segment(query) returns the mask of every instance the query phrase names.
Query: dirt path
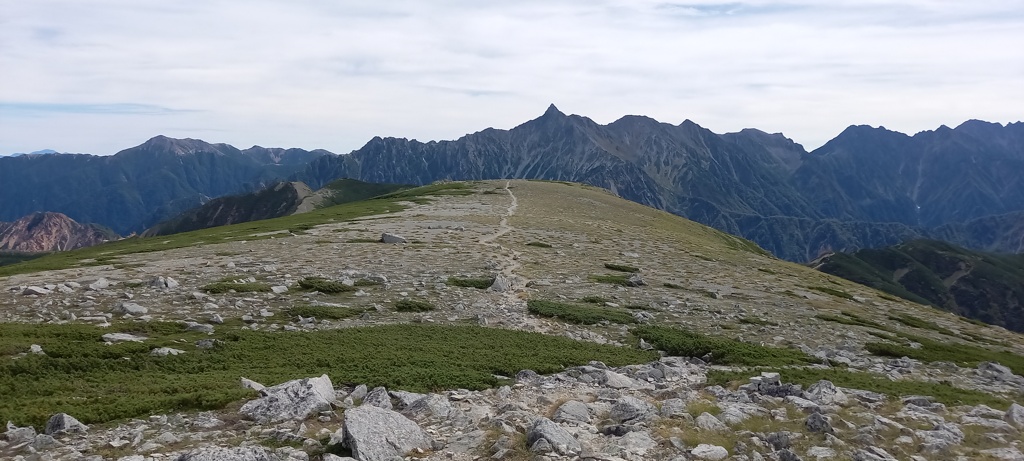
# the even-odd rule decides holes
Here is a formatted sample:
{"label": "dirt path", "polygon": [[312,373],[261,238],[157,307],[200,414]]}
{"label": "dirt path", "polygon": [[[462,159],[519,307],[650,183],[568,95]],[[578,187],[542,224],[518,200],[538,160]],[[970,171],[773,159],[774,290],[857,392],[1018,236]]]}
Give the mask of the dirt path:
{"label": "dirt path", "polygon": [[515,273],[522,267],[519,261],[520,253],[495,242],[499,238],[515,230],[509,223],[509,218],[513,216],[518,208],[518,199],[510,188],[511,181],[507,181],[503,190],[508,194],[511,200],[500,220],[498,229],[493,233],[480,238],[479,244],[490,247],[496,251],[501,274],[509,283],[511,289],[505,291],[504,295],[508,303],[522,304],[515,294],[515,288],[522,286],[523,282]]}

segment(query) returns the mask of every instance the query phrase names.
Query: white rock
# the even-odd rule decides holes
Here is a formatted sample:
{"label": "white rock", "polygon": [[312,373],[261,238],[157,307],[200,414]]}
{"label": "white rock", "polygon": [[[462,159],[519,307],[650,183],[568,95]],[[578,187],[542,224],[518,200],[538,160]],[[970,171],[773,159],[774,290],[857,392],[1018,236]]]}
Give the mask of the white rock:
{"label": "white rock", "polygon": [[318,412],[331,410],[331,403],[334,399],[334,390],[329,377],[325,374],[319,377],[302,379],[290,381],[271,387],[262,390],[263,397],[248,402],[238,411],[262,424],[291,420],[302,420]]}
{"label": "white rock", "polygon": [[162,347],[151,350],[150,355],[153,356],[163,356],[184,354],[185,351],[167,347]]}
{"label": "white rock", "polygon": [[22,295],[31,296],[29,295],[42,296],[47,295],[51,293],[51,290],[36,286],[29,286],[22,291]]}
{"label": "white rock", "polygon": [[114,343],[131,341],[138,342],[143,342],[148,338],[125,333],[109,333],[103,335],[102,339],[107,342]]}
{"label": "white rock", "polygon": [[700,444],[690,451],[691,454],[696,457],[702,459],[714,461],[718,461],[726,459],[729,455],[728,451],[724,447],[707,444]]}
{"label": "white rock", "polygon": [[415,450],[429,450],[432,446],[432,440],[417,424],[396,412],[370,405],[365,405],[346,410],[344,416],[343,439],[355,458],[361,461],[390,461],[403,456]]}

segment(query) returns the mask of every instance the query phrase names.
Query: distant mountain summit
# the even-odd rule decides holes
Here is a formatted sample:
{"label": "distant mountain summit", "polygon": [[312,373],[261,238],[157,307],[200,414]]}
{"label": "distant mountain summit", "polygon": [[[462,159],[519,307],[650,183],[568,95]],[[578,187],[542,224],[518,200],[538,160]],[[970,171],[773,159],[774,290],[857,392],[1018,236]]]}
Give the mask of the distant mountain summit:
{"label": "distant mountain summit", "polygon": [[136,232],[220,196],[257,190],[302,170],[311,160],[331,153],[296,149],[270,149],[259,147],[241,150],[226,144],[213,144],[193,139],[179,139],[157,136],[136,147],[123,150],[112,156],[60,154],[0,158],[0,220],[12,220],[33,212],[44,211],[61,212],[78,221],[102,223],[125,235]]}
{"label": "distant mountain summit", "polygon": [[51,149],[44,149],[26,153],[14,153],[7,156],[13,157],[17,157],[27,155],[39,155],[54,154],[59,152]]}
{"label": "distant mountain summit", "polygon": [[119,238],[116,234],[110,230],[93,224],[81,224],[60,213],[44,212],[46,213],[34,213],[12,222],[0,222],[0,250],[4,251],[33,253],[70,250],[94,245]]}

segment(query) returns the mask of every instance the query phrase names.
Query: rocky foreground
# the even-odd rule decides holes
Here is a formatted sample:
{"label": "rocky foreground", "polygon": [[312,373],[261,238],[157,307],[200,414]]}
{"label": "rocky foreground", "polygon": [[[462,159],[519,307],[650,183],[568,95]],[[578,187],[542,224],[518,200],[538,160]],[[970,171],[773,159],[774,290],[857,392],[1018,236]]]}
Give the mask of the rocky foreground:
{"label": "rocky foreground", "polygon": [[[235,412],[159,415],[93,431],[67,414],[54,415],[41,435],[31,428],[8,425],[0,450],[16,460],[162,461],[238,460],[335,460],[388,461],[400,459],[463,460],[491,459],[678,460],[884,460],[975,459],[1022,460],[1020,435],[1024,427],[1024,407],[1014,404],[1005,412],[982,405],[949,408],[927,396],[909,396],[893,403],[884,395],[862,390],[839,388],[825,379],[805,389],[787,382],[781,373],[763,372],[735,390],[704,385],[709,366],[697,358],[665,357],[654,363],[610,369],[598,361],[545,377],[526,369],[516,375],[514,385],[481,391],[455,390],[441,393],[421,394],[363,386],[335,389],[327,376],[300,379],[269,387],[243,378],[239,384],[259,391],[260,397],[245,403]],[[1024,379],[995,364],[986,364],[975,372],[980,378],[1024,387]],[[965,443],[987,446],[960,457]]]}

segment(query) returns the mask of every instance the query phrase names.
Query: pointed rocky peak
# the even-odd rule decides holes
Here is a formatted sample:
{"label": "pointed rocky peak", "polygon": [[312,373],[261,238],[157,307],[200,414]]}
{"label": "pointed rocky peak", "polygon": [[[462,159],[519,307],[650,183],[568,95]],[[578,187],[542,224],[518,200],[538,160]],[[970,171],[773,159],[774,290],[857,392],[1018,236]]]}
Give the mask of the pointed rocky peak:
{"label": "pointed rocky peak", "polygon": [[543,117],[555,116],[559,116],[563,117],[566,115],[562,112],[552,103],[546,110],[542,116]]}

